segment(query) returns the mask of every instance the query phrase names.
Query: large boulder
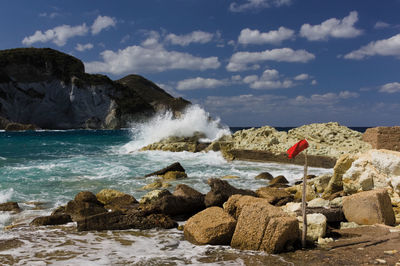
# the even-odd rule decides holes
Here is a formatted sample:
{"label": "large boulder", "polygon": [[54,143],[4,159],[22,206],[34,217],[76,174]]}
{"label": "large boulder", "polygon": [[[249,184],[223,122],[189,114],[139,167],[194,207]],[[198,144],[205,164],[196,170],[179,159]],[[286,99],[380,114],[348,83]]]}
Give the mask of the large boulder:
{"label": "large boulder", "polygon": [[77,221],[77,227],[78,231],[82,231],[95,230],[99,231],[102,230],[114,230],[137,229],[144,229],[161,228],[168,229],[177,227],[177,223],[170,218],[166,215],[162,214],[148,214],[147,212],[135,209],[126,214],[119,211],[108,212],[90,216]]}
{"label": "large boulder", "polygon": [[356,192],[382,188],[392,188],[395,192],[400,193],[400,152],[385,150],[375,150],[373,149],[363,154],[359,155],[348,170],[343,175],[343,189],[346,193],[351,194]]}
{"label": "large boulder", "polygon": [[363,141],[370,143],[373,149],[384,149],[398,151],[400,152],[400,126],[395,126],[393,127],[380,127],[368,128],[363,135]]}
{"label": "large boulder", "polygon": [[77,194],[73,200],[68,202],[64,210],[65,214],[70,215],[73,221],[78,221],[87,217],[101,213],[107,212],[107,209],[105,209],[103,204],[97,200],[96,196],[92,192],[88,191],[82,191]]}
{"label": "large boulder", "polygon": [[183,198],[189,202],[191,202],[191,204],[195,210],[201,210],[205,208],[205,207],[204,201],[205,195],[185,184],[178,184],[175,188],[174,192],[173,193],[174,196]]}
{"label": "large boulder", "polygon": [[204,244],[219,245],[229,245],[231,241],[235,228],[236,224],[236,220],[231,216],[225,212],[222,208],[218,207],[210,207],[198,213],[190,218],[186,223],[184,227],[184,233],[185,239],[195,244],[199,244],[204,245]]}
{"label": "large boulder", "polygon": [[206,194],[205,199],[205,203],[206,207],[214,206],[218,206],[222,207],[223,203],[227,201],[229,197],[235,194],[247,195],[254,196],[258,196],[255,192],[250,190],[238,189],[230,185],[227,181],[215,178],[210,178],[209,180],[208,178],[208,183],[211,188],[211,190]]}
{"label": "large boulder", "polygon": [[[236,228],[232,238],[231,247],[250,250],[259,250],[266,251],[270,253],[277,253],[281,252],[293,244],[299,237],[299,228],[297,219],[295,217],[291,217],[280,209],[269,204],[267,200],[246,196],[235,196],[233,205],[237,205],[235,213],[238,217]],[[229,209],[235,209],[234,207]]]}
{"label": "large boulder", "polygon": [[358,224],[365,225],[382,224],[391,225],[395,225],[395,218],[394,213],[389,195],[385,189],[379,189],[381,190],[376,190],[361,192],[350,196],[344,197],[343,202],[343,211],[346,218],[349,222],[354,222]]}
{"label": "large boulder", "polygon": [[343,176],[346,171],[350,168],[355,159],[356,158],[352,155],[348,154],[341,156],[336,163],[334,167],[334,173],[328,184],[327,188],[324,190],[323,197],[326,198],[330,197],[333,194],[339,191],[343,190]]}
{"label": "large boulder", "polygon": [[171,195],[171,193],[170,191],[166,189],[161,189],[163,190],[155,189],[157,190],[153,190],[145,194],[139,201],[140,204],[148,204],[156,201],[164,197],[164,196]]}

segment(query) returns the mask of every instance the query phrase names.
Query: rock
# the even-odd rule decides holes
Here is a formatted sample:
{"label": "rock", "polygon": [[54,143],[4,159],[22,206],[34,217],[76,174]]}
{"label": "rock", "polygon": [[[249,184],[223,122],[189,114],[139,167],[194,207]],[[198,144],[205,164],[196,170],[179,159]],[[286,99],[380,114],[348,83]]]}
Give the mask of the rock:
{"label": "rock", "polygon": [[383,149],[396,151],[400,152],[400,126],[395,126],[393,127],[382,127],[368,128],[363,135],[363,140],[371,145],[373,149]]}
{"label": "rock", "polygon": [[[330,208],[322,207],[307,207],[306,210],[306,214],[321,214],[325,216],[326,218],[327,223],[332,224],[337,224],[341,222],[345,221],[345,219],[343,211],[341,207],[328,207]],[[300,207],[299,209],[295,210],[296,216],[302,216],[302,211]]]}
{"label": "rock", "polygon": [[167,190],[165,189],[161,190],[154,190],[149,192],[142,197],[139,202],[141,204],[148,204],[152,202],[154,202],[160,199],[165,196],[170,195],[172,194]]}
{"label": "rock", "polygon": [[16,212],[20,212],[21,210],[17,202],[8,202],[4,203],[0,203],[0,211],[5,211]]}
{"label": "rock", "polygon": [[263,172],[261,173],[254,178],[257,179],[261,179],[272,180],[273,178],[273,176],[268,172]]}
{"label": "rock", "polygon": [[153,202],[149,208],[153,212],[161,213],[166,214],[172,216],[183,216],[183,218],[189,217],[195,213],[204,209],[205,208],[204,201],[200,200],[203,198],[193,198],[171,195],[167,195]]}
{"label": "rock", "polygon": [[95,195],[98,200],[99,201],[105,205],[109,204],[117,199],[122,197],[122,198],[126,197],[126,199],[130,199],[129,201],[132,203],[137,203],[136,199],[132,196],[123,192],[117,190],[111,189],[103,189]]}
{"label": "rock", "polygon": [[196,190],[185,184],[178,184],[175,188],[175,189],[173,193],[174,196],[181,197],[188,199],[193,200],[204,202],[204,199],[205,195],[201,193]]}
{"label": "rock", "polygon": [[269,203],[276,206],[280,206],[284,205],[289,202],[293,201],[293,195],[292,195],[288,192],[282,189],[276,188],[266,187],[262,187],[257,190],[256,193],[258,197],[267,199]]}
{"label": "rock", "polygon": [[278,184],[287,184],[290,182],[282,175],[280,175],[276,177],[269,181],[269,185],[272,186]]}
{"label": "rock", "polygon": [[[306,193],[306,201],[310,201],[316,198],[317,196],[312,185],[307,184]],[[295,187],[297,188],[295,195],[294,196],[294,201],[298,201],[298,202],[302,201],[302,193],[303,185],[299,185]]]}
{"label": "rock", "polygon": [[354,222],[341,222],[340,225],[340,229],[356,228],[360,227],[361,226]]}
{"label": "rock", "polygon": [[328,208],[330,206],[330,202],[331,201],[320,198],[316,198],[312,200],[307,203],[307,207],[323,207]]}
{"label": "rock", "polygon": [[297,213],[295,212],[300,212],[301,214],[301,203],[295,202],[290,202],[283,206],[281,206],[281,208],[282,210],[292,216],[299,216],[295,214]]}
{"label": "rock", "polygon": [[85,218],[86,217],[101,213],[107,212],[102,203],[97,200],[96,196],[92,193],[88,191],[82,191],[77,194],[73,200],[68,202],[64,209],[65,214],[70,215],[73,221],[77,221]]}
{"label": "rock", "polygon": [[342,207],[343,205],[343,197],[338,197],[330,201],[330,205],[334,207]]}
{"label": "rock", "polygon": [[154,182],[144,186],[140,189],[145,190],[155,190],[161,188],[167,188],[171,186],[170,184],[162,181],[163,180],[158,179],[157,178]]}
{"label": "rock", "polygon": [[44,216],[38,217],[33,220],[30,224],[32,226],[40,226],[55,225],[59,225],[66,224],[73,221],[72,220],[70,216],[71,215],[65,214],[55,214],[57,215]]}
{"label": "rock", "polygon": [[315,187],[316,192],[319,193],[323,193],[327,187],[332,177],[332,175],[330,174],[325,174],[314,178],[311,180],[307,180],[307,183]]}
{"label": "rock", "polygon": [[222,208],[218,207],[210,207],[198,213],[190,218],[186,223],[184,227],[184,238],[192,243],[203,245],[207,244],[214,245],[229,245],[231,241],[235,228],[236,224],[236,220],[231,216],[225,212]]}
{"label": "rock", "polygon": [[343,191],[343,175],[351,166],[355,159],[355,157],[351,155],[347,154],[342,156],[341,156],[336,163],[335,167],[334,168],[334,173],[331,179],[328,184],[328,185],[323,194],[323,198],[327,198],[331,195],[339,191]]}
{"label": "rock", "polygon": [[190,152],[199,152],[205,149],[210,143],[204,143],[200,142],[201,139],[206,138],[205,134],[199,132],[195,132],[193,136],[189,137],[182,137],[172,136],[155,143],[153,143],[142,148],[141,150],[159,150],[175,152],[189,151]]}
{"label": "rock", "polygon": [[152,173],[145,175],[145,177],[154,176],[164,176],[166,173],[171,171],[176,172],[185,172],[185,170],[178,161],[162,169]]}
{"label": "rock", "polygon": [[252,196],[248,196],[237,194],[230,196],[229,199],[223,205],[224,211],[226,212],[236,219],[240,216],[241,213],[243,208],[248,205],[252,204],[256,202],[265,203],[269,205],[268,200],[266,199],[260,198],[256,198]]}
{"label": "rock", "polygon": [[211,190],[206,194],[205,199],[205,203],[206,207],[217,206],[218,206],[222,207],[223,203],[228,200],[229,197],[235,194],[247,195],[256,196],[256,193],[250,190],[238,189],[230,185],[227,181],[215,178],[210,178],[209,180],[208,178],[208,183],[211,188]]}
{"label": "rock", "polygon": [[138,203],[136,199],[132,196],[128,194],[124,194],[124,195],[117,197],[116,197],[109,202],[109,203],[104,206],[106,209],[114,211],[119,210],[123,212],[123,213],[127,213],[130,209],[135,208]]}
{"label": "rock", "polygon": [[4,131],[18,131],[35,130],[40,129],[40,128],[32,124],[24,124],[13,122],[9,122],[4,129],[6,130]]}
{"label": "rock", "polygon": [[118,81],[112,81],[108,77],[97,74],[87,74],[82,61],[67,54],[48,48],[18,48],[16,49],[0,50],[0,104],[1,108],[0,115],[9,121],[8,130],[18,130],[35,129],[34,125],[46,129],[68,129],[91,128],[100,129],[104,128],[113,129],[127,126],[132,121],[150,117],[160,110],[172,110],[176,115],[191,103],[181,98],[174,98],[152,82],[138,75],[130,75]]}
{"label": "rock", "polygon": [[163,214],[154,214],[146,215],[148,214],[139,210],[132,210],[129,214],[125,214],[119,211],[115,211],[103,213],[87,217],[77,222],[77,227],[78,231],[82,231],[95,230],[99,231],[102,230],[115,230],[138,229],[142,229],[161,228],[168,229],[177,227],[177,223],[167,216]]}
{"label": "rock", "polygon": [[163,175],[163,179],[166,180],[175,180],[180,179],[187,178],[187,174],[185,172],[175,171],[169,171]]}
{"label": "rock", "polygon": [[243,196],[236,199],[238,205],[243,205],[240,212],[232,239],[231,246],[235,248],[250,250],[261,250],[270,253],[278,253],[284,251],[286,247],[291,246],[299,237],[299,229],[297,219],[289,216],[277,207],[272,206],[264,199],[259,199],[247,196]]}
{"label": "rock", "polygon": [[358,193],[350,196],[344,197],[343,202],[343,208],[344,214],[346,218],[349,222],[354,222],[358,224],[365,225],[382,224],[391,225],[395,225],[395,218],[390,198],[385,188],[380,190],[375,190],[363,192]]}
{"label": "rock", "polygon": [[343,189],[345,193],[350,194],[357,192],[381,188],[393,188],[395,192],[400,193],[400,152],[385,150],[369,150],[369,151],[358,156],[349,169],[343,174]]}
{"label": "rock", "polygon": [[[327,219],[323,214],[318,213],[314,213],[312,214],[307,214],[307,232],[306,239],[313,242],[319,240],[317,239],[322,238],[324,237],[326,233]],[[303,225],[303,221],[302,216],[298,216],[297,218],[299,222],[299,226],[301,232],[302,231]]]}

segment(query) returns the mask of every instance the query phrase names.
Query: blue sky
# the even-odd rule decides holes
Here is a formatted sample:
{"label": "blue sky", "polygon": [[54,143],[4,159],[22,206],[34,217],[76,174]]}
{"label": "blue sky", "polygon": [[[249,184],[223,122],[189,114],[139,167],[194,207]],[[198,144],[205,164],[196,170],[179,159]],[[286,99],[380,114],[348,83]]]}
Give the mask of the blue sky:
{"label": "blue sky", "polygon": [[296,126],[309,123],[336,121],[347,126],[390,126],[400,124],[400,0],[371,1],[318,0],[204,0],[82,1],[29,0],[11,1],[2,0],[0,4],[0,49],[23,47],[50,47],[75,56],[83,61],[87,72],[105,74],[115,80],[132,73],[141,75],[151,80],[173,95],[183,97],[202,106],[214,116],[219,116],[225,124],[232,126]]}

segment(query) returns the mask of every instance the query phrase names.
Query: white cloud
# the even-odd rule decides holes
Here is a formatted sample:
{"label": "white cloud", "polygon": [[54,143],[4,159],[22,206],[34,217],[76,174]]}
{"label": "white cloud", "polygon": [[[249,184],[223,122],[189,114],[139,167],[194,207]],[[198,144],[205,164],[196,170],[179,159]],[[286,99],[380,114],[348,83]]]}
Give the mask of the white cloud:
{"label": "white cloud", "polygon": [[191,70],[197,70],[216,69],[220,67],[220,63],[217,57],[206,57],[208,58],[197,57],[187,53],[166,50],[160,45],[153,44],[153,46],[129,46],[124,49],[115,52],[110,50],[103,51],[101,54],[103,61],[86,62],[85,65],[87,72],[94,73],[100,72],[113,74],[136,73],[162,72],[168,70],[178,69]]}
{"label": "white cloud", "polygon": [[124,36],[123,37],[120,42],[121,44],[122,42],[122,44],[127,42],[131,37],[129,34],[127,34]]}
{"label": "white cloud", "polygon": [[58,26],[52,29],[46,30],[48,31],[43,32],[39,30],[32,35],[24,38],[22,42],[25,45],[32,45],[33,43],[40,42],[44,43],[50,41],[54,43],[59,46],[64,46],[69,39],[76,36],[82,36],[87,34],[88,28],[85,23],[84,24],[72,27],[73,26],[66,25]]}
{"label": "white cloud", "polygon": [[52,19],[57,17],[60,16],[61,16],[61,14],[57,12],[48,13],[44,12],[45,13],[41,13],[40,12],[39,17],[47,17]]}
{"label": "white cloud", "polygon": [[371,42],[357,50],[351,52],[345,55],[344,58],[349,59],[354,59],[359,60],[369,56],[379,55],[384,56],[395,56],[400,58],[400,33],[388,39],[380,40]]}
{"label": "white cloud", "polygon": [[300,74],[295,77],[294,76],[294,80],[300,81],[309,79],[310,78],[308,74],[304,73]]}
{"label": "white cloud", "polygon": [[243,82],[249,84],[250,88],[255,89],[273,89],[286,88],[293,87],[294,85],[293,81],[289,79],[280,80],[280,76],[278,71],[274,69],[268,69],[263,72],[263,74],[259,77],[255,75],[248,76],[243,79]]}
{"label": "white cloud", "polygon": [[319,94],[314,94],[309,97],[302,96],[298,96],[291,101],[292,104],[303,105],[331,105],[335,104],[341,100],[360,97],[359,96],[359,94],[354,92],[346,91],[341,91],[339,94],[330,92],[331,93]]}
{"label": "white cloud", "polygon": [[394,82],[392,83],[388,83],[382,86],[381,87],[379,91],[380,92],[389,93],[393,93],[400,92],[400,83],[398,82]]}
{"label": "white cloud", "polygon": [[220,80],[211,78],[207,78],[197,77],[196,78],[188,79],[183,80],[178,82],[177,87],[178,90],[186,90],[205,89],[215,88],[228,85],[230,83],[226,80]]}
{"label": "white cloud", "polygon": [[[315,56],[305,50],[294,50],[290,48],[281,48],[279,49],[266,50],[262,52],[238,52],[232,55],[226,69],[233,72],[236,71],[241,71],[245,70],[258,68],[259,66],[253,64],[264,61],[290,62],[298,62],[305,63],[315,58]],[[249,66],[251,63],[253,65]]]}
{"label": "white cloud", "polygon": [[316,80],[312,80],[311,85],[317,85],[318,82]]}
{"label": "white cloud", "polygon": [[387,23],[382,21],[378,21],[374,26],[374,29],[378,29],[389,28],[391,25]]}
{"label": "white cloud", "polygon": [[92,49],[94,47],[93,44],[89,43],[85,44],[80,44],[78,43],[75,48],[77,50],[81,52],[83,52],[83,51]]}
{"label": "white cloud", "polygon": [[94,36],[95,35],[101,32],[101,31],[110,27],[114,27],[116,26],[116,22],[115,18],[112,18],[107,16],[103,16],[99,15],[95,20],[91,27],[91,32]]}
{"label": "white cloud", "polygon": [[290,5],[292,2],[292,0],[245,0],[243,4],[239,4],[235,2],[230,4],[229,9],[230,11],[235,12],[241,12],[249,10],[255,10],[263,8],[275,7],[279,7],[285,5]]}
{"label": "white cloud", "polygon": [[358,14],[356,11],[352,11],[348,16],[343,18],[342,20],[334,18],[329,19],[325,21],[318,25],[303,24],[300,30],[300,36],[307,38],[310,41],[317,41],[326,40],[331,37],[336,38],[353,38],[358,36],[362,34],[362,31],[354,27],[354,25],[358,20]]}
{"label": "white cloud", "polygon": [[238,39],[238,43],[246,45],[249,44],[264,44],[268,43],[273,44],[279,44],[283,41],[294,37],[294,31],[290,29],[283,27],[279,27],[279,29],[277,30],[272,30],[268,32],[264,33],[262,33],[258,30],[252,30],[248,28],[242,30],[240,34]]}
{"label": "white cloud", "polygon": [[175,45],[186,46],[187,46],[192,43],[200,43],[202,44],[210,42],[214,36],[214,34],[202,31],[194,31],[190,33],[185,35],[181,35],[169,34],[165,37],[165,41]]}

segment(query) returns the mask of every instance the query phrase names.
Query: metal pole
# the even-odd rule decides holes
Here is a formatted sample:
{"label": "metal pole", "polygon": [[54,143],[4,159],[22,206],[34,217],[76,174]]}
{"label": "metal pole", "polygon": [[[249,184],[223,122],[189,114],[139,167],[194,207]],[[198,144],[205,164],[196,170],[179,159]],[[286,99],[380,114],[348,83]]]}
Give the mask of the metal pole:
{"label": "metal pole", "polygon": [[307,206],[306,198],[307,178],[307,151],[305,151],[304,154],[305,161],[304,164],[304,173],[303,180],[302,199],[302,211],[303,221],[302,240],[302,247],[305,248],[306,248],[306,243],[307,227],[306,204]]}

